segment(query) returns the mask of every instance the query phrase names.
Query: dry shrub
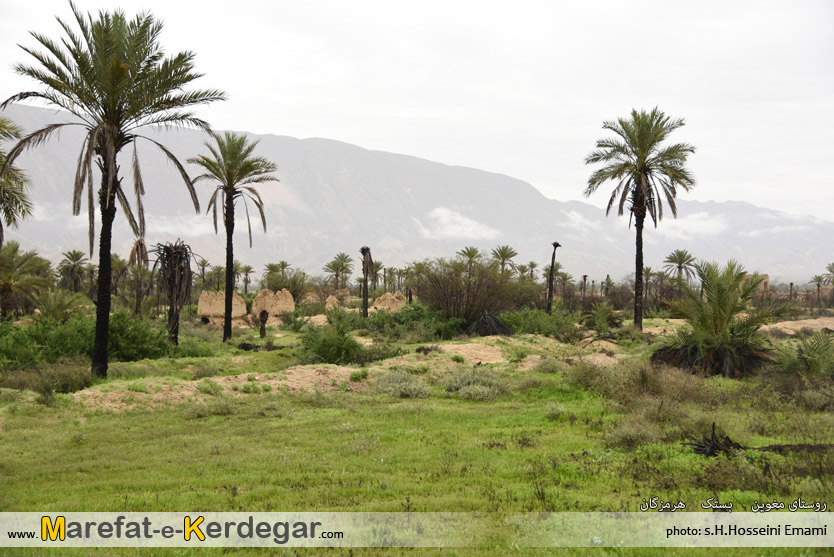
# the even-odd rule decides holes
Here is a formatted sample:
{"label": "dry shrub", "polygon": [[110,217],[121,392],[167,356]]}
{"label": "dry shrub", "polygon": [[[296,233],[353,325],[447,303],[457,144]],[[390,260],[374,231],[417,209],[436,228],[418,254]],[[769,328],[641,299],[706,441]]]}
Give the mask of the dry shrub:
{"label": "dry shrub", "polygon": [[608,446],[614,448],[633,449],[639,446],[658,442],[662,437],[662,432],[659,426],[655,423],[640,415],[630,414],[623,417],[621,421],[610,430],[605,433],[605,441]]}
{"label": "dry shrub", "polygon": [[444,387],[447,392],[457,393],[460,398],[467,400],[487,401],[492,400],[506,393],[508,389],[505,381],[492,372],[484,369],[473,368],[453,373],[444,380]]}
{"label": "dry shrub", "polygon": [[69,393],[81,390],[90,386],[92,379],[89,363],[83,360],[78,362],[70,361],[47,365],[37,368],[27,370],[7,371],[0,375],[0,386],[20,390],[31,390],[41,394],[54,392],[63,393]]}
{"label": "dry shrub", "polygon": [[414,376],[405,371],[399,370],[392,370],[379,378],[375,386],[376,390],[388,396],[399,398],[428,398],[431,394],[431,389],[421,381]]}
{"label": "dry shrub", "polygon": [[565,375],[569,384],[589,390],[626,405],[630,405],[637,398],[647,395],[678,402],[685,401],[708,402],[712,398],[702,379],[671,367],[653,365],[648,362],[632,359],[625,359],[610,367],[595,366],[586,362],[581,362],[566,369]]}

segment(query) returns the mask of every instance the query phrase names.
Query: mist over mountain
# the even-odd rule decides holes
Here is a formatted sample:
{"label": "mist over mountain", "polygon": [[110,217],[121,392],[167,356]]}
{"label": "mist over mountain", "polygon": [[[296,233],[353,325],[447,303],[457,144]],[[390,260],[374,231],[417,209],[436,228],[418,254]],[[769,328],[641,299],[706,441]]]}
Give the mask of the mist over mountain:
{"label": "mist over mountain", "polygon": [[[243,206],[236,209],[235,257],[260,271],[265,263],[284,260],[315,275],[338,252],[345,251],[359,261],[359,247],[369,245],[375,258],[392,267],[428,257],[449,256],[468,244],[487,250],[508,243],[520,253],[515,262],[549,264],[552,240],[562,243],[556,257],[570,274],[598,280],[609,274],[616,280],[634,270],[634,230],[628,228],[628,217],[617,217],[585,202],[549,200],[530,184],[504,175],[428,161],[410,156],[370,150],[333,140],[248,135],[261,141],[255,153],[277,163],[280,182],[260,185],[268,227],[265,235],[251,205],[253,248],[249,248]],[[655,230],[649,223],[644,234],[645,264],[659,270],[666,255],[676,248],[688,249],[698,258],[721,261],[736,258],[749,270],[771,274],[771,280],[803,284],[834,260],[834,222],[806,216],[797,216],[743,202],[699,202],[679,199],[677,220],[669,212]],[[26,152],[15,163],[26,171],[31,181],[36,217],[7,232],[7,236],[57,262],[61,253],[71,249],[87,250],[87,215],[71,215],[72,182],[83,135],[81,127],[67,127],[46,144]],[[139,140],[138,148],[144,182],[148,245],[182,238],[201,256],[218,265],[224,262],[224,230],[216,235],[205,209],[213,186],[203,183],[197,185],[202,212],[196,214],[178,172],[150,142]],[[182,160],[207,151],[203,144],[209,136],[191,129],[150,130],[147,135],[162,142]],[[3,114],[29,132],[54,122],[71,120],[67,113],[13,104]],[[117,214],[113,237],[113,250],[125,257],[134,239],[124,217]],[[130,147],[120,154],[124,189],[131,192]],[[585,184],[576,184],[577,195]]]}

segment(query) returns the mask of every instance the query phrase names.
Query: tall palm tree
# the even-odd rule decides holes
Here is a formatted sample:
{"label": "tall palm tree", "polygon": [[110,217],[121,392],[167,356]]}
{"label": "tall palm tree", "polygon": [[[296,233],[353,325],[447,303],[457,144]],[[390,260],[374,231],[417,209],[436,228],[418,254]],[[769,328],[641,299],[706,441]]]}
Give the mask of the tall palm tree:
{"label": "tall palm tree", "polygon": [[688,280],[694,276],[695,271],[696,259],[691,253],[684,249],[676,249],[667,256],[664,261],[664,270],[668,272],[676,272],[678,285],[678,290],[679,298],[682,294],[682,290],[684,277]]}
{"label": "tall palm tree", "polygon": [[471,277],[474,265],[482,255],[481,251],[476,247],[472,246],[468,246],[455,253],[459,256],[463,258],[467,261],[468,269],[468,273]]}
{"label": "tall palm tree", "polygon": [[561,265],[557,263],[555,259],[556,249],[562,245],[557,242],[552,242],[553,249],[551,261],[551,264],[545,268],[545,273],[548,277],[547,304],[547,313],[552,314],[552,302],[554,286],[554,273],[557,273],[561,267]]}
{"label": "tall palm tree", "polygon": [[96,299],[96,280],[98,271],[98,267],[94,264],[88,264],[84,267],[84,271],[88,281],[88,293],[91,300]]}
{"label": "tall palm tree", "polygon": [[117,254],[113,253],[111,256],[111,277],[113,288],[113,294],[118,296],[118,288],[120,284],[123,284],[126,277],[128,267],[128,263]]}
{"label": "tall palm tree", "polygon": [[[23,171],[13,165],[5,166],[6,152],[0,148],[0,166],[4,171],[0,176],[0,248],[4,241],[4,227],[16,227],[20,221],[31,216],[32,212],[32,206],[27,194],[30,184]],[[19,140],[23,131],[9,120],[0,116],[0,141]]]}
{"label": "tall palm tree", "polygon": [[19,242],[9,241],[0,250],[0,314],[4,319],[15,307],[15,295],[25,298],[31,298],[36,289],[48,287],[50,281],[43,275],[44,262],[34,251],[21,252]]}
{"label": "tall palm tree", "polygon": [[645,301],[648,302],[649,298],[650,280],[654,277],[656,273],[652,267],[648,266],[644,266],[643,269],[644,291]]}
{"label": "tall palm tree", "polygon": [[264,158],[252,155],[259,141],[250,142],[242,135],[226,132],[221,136],[215,136],[215,145],[204,143],[210,152],[210,156],[201,155],[188,159],[189,163],[199,165],[206,172],[195,178],[195,182],[207,179],[217,185],[208,204],[208,210],[213,212],[214,229],[217,234],[217,209],[220,202],[226,233],[226,266],[224,321],[223,341],[231,339],[231,315],[235,281],[233,236],[235,225],[235,204],[239,201],[243,201],[248,228],[250,249],[252,245],[252,233],[247,200],[251,201],[258,210],[265,233],[266,223],[263,208],[263,203],[254,185],[277,180],[272,174],[278,166]]}
{"label": "tall palm tree", "polygon": [[512,265],[512,258],[519,256],[516,250],[508,245],[499,245],[491,251],[492,258],[498,262],[502,273],[504,272],[507,264]]}
{"label": "tall palm tree", "polygon": [[210,263],[204,258],[200,258],[196,261],[196,265],[199,271],[201,280],[201,287],[204,291],[206,288],[206,270],[210,267]]}
{"label": "tall palm tree", "polygon": [[58,266],[58,270],[66,287],[74,292],[79,292],[81,288],[81,280],[84,274],[85,266],[88,262],[86,255],[81,250],[71,250],[62,254],[64,258],[61,261]]}
{"label": "tall palm tree", "polygon": [[630,119],[621,118],[616,121],[604,121],[603,129],[613,132],[616,137],[598,140],[594,151],[585,160],[586,164],[604,164],[592,173],[584,193],[586,197],[592,194],[604,183],[612,181],[616,184],[608,202],[606,215],[616,203],[620,217],[627,208],[635,223],[636,235],[634,323],[638,329],[642,329],[643,303],[643,229],[646,216],[651,218],[655,226],[663,216],[663,200],[664,196],[673,215],[676,216],[675,198],[679,187],[688,192],[695,184],[695,180],[685,165],[688,156],[695,152],[695,147],[685,143],[662,145],[670,134],[684,125],[684,119],[672,119],[655,107],[651,112],[632,110]]}
{"label": "tall palm tree", "polygon": [[372,280],[372,288],[374,291],[378,287],[378,283],[383,274],[384,266],[382,262],[378,260],[374,260],[373,271],[371,276]]}
{"label": "tall palm tree", "polygon": [[249,265],[243,265],[240,270],[242,277],[243,275],[244,293],[248,295],[248,286],[251,282],[250,274],[254,273],[254,268]]}
{"label": "tall palm tree", "polygon": [[528,278],[529,267],[525,264],[521,264],[517,266],[516,266],[515,270],[519,275],[519,279],[523,281],[524,280]]}
{"label": "tall palm tree", "polygon": [[535,280],[536,271],[534,270],[538,268],[538,264],[534,261],[529,261],[531,262],[528,262],[527,266],[529,270],[529,276],[531,280]]}
{"label": "tall palm tree", "polygon": [[339,252],[333,259],[325,265],[324,270],[334,277],[334,284],[335,288],[344,288],[346,285],[348,277],[353,273],[353,259],[347,254],[343,252]]}
{"label": "tall palm tree", "polygon": [[119,152],[133,143],[132,172],[138,220],[143,220],[142,197],[144,190],[135,144],[136,140],[143,139],[159,147],[180,172],[196,210],[200,208],[192,183],[179,161],[165,146],[150,137],[140,134],[141,128],[163,126],[192,126],[209,131],[209,125],[190,111],[191,107],[224,99],[224,94],[216,90],[186,90],[186,86],[202,75],[194,71],[194,53],[185,51],[167,58],[159,42],[162,24],[147,12],[128,20],[122,10],[110,12],[100,11],[96,17],[83,14],[71,3],[77,31],[69,23],[59,20],[65,35],[59,42],[37,33],[31,34],[44,50],[22,47],[38,64],[31,66],[18,63],[14,69],[18,74],[30,77],[42,86],[41,90],[18,93],[0,105],[1,110],[10,103],[32,98],[40,99],[53,107],[68,111],[81,121],[53,123],[22,138],[9,152],[0,174],[5,174],[6,170],[25,149],[41,144],[57,131],[67,126],[82,126],[86,131],[81,147],[74,181],[73,214],[80,214],[85,187],[87,194],[90,252],[93,245],[95,213],[95,197],[93,191],[93,164],[101,173],[98,203],[101,221],[96,312],[96,328],[92,358],[92,375],[105,377],[107,373],[110,305],[111,237],[117,202],[122,208],[135,234],[139,230],[119,175]]}
{"label": "tall palm tree", "polygon": [[144,240],[144,226],[141,231],[142,235],[136,239],[129,254],[128,265],[133,271],[135,279],[135,296],[134,315],[139,316],[141,312],[141,305],[144,295],[143,278],[144,269],[149,265],[149,259],[147,247]]}

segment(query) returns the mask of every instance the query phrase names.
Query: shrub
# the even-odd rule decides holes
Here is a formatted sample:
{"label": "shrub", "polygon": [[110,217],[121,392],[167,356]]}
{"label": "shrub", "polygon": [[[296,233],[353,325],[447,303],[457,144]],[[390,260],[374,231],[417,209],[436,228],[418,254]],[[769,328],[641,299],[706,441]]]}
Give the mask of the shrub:
{"label": "shrub", "polygon": [[610,329],[620,327],[623,321],[621,315],[615,311],[612,305],[606,298],[601,301],[595,301],[592,306],[591,310],[583,314],[580,322],[588,328],[593,330],[599,335],[604,335],[609,333]]}
{"label": "shrub", "polygon": [[461,364],[465,362],[465,358],[463,355],[459,354],[453,354],[451,357],[452,361],[456,362],[457,363],[461,363]]}
{"label": "shrub", "polygon": [[605,442],[609,447],[629,449],[633,449],[639,446],[652,443],[660,440],[661,436],[660,428],[655,424],[647,420],[641,416],[631,415],[626,415],[621,422],[605,433]]}
{"label": "shrub", "polygon": [[776,363],[778,367],[787,372],[796,373],[808,373],[818,375],[834,376],[834,340],[831,335],[823,331],[819,331],[800,340],[798,347],[794,348],[786,346],[779,349],[776,353]]}
{"label": "shrub", "polygon": [[91,384],[92,379],[89,364],[85,361],[76,362],[72,361],[67,361],[54,364],[46,365],[37,368],[17,371],[6,371],[0,374],[0,387],[11,388],[21,390],[30,390],[40,393],[50,392],[69,393],[85,389]]}
{"label": "shrub", "polygon": [[507,386],[505,382],[490,371],[474,368],[451,374],[446,378],[443,385],[447,392],[456,392],[461,399],[484,401],[491,400],[507,392]]}
{"label": "shrub", "polygon": [[185,417],[189,419],[199,418],[203,418],[211,416],[224,416],[231,415],[234,411],[234,404],[227,398],[220,397],[207,403],[199,403],[186,410]]}
{"label": "shrub", "polygon": [[393,370],[380,377],[376,384],[376,390],[388,396],[398,398],[426,398],[430,396],[431,392],[430,388],[421,381],[412,375],[402,370]]}
{"label": "shrub", "polygon": [[368,369],[363,367],[362,369],[351,372],[350,377],[350,382],[360,382],[368,377]]}
{"label": "shrub", "polygon": [[310,326],[302,333],[301,340],[304,359],[311,363],[346,364],[362,361],[363,353],[361,345],[345,331],[332,327],[318,327]]}
{"label": "shrub", "polygon": [[525,308],[519,311],[505,313],[500,316],[502,320],[510,326],[516,334],[537,334],[556,338],[562,342],[571,343],[577,342],[581,337],[581,333],[576,326],[577,318],[575,314],[556,311],[550,316],[545,311]]}
{"label": "shrub", "polygon": [[306,325],[309,319],[302,317],[300,309],[293,312],[286,311],[281,313],[281,319],[282,323],[281,328],[294,332],[300,332],[302,328]]}
{"label": "shrub", "polygon": [[441,259],[415,263],[413,282],[422,302],[429,306],[442,311],[445,317],[462,319],[466,325],[485,313],[495,314],[512,308],[511,274],[501,272],[496,266],[479,261],[470,263],[458,260]]}
{"label": "shrub", "polygon": [[772,302],[757,308],[751,307],[753,295],[764,278],[757,275],[749,277],[738,263],[731,261],[722,269],[713,263],[704,263],[696,267],[699,281],[703,286],[703,299],[698,288],[685,286],[682,298],[668,304],[672,313],[685,319],[690,327],[686,329],[680,329],[662,342],[660,347],[652,356],[653,361],[663,362],[706,375],[722,375],[728,377],[739,377],[749,375],[771,360],[766,340],[759,332],[759,328],[776,317],[790,311],[794,305],[784,302]]}
{"label": "shrub", "polygon": [[562,370],[562,366],[556,359],[552,358],[544,358],[536,364],[533,370],[540,373],[553,374],[558,373]]}
{"label": "shrub", "polygon": [[437,340],[449,340],[462,333],[463,320],[454,318],[446,319],[442,312],[417,302],[395,312],[377,311],[370,313],[367,322],[367,327],[391,340],[403,340],[409,342],[429,342]]}
{"label": "shrub", "polygon": [[167,355],[170,346],[166,340],[167,334],[163,328],[144,320],[134,318],[124,313],[118,312],[110,316],[110,329],[109,344],[110,358],[116,361],[133,361],[147,358],[152,359]]}
{"label": "shrub", "polygon": [[219,395],[223,390],[221,385],[216,382],[209,379],[204,379],[197,385],[197,389],[201,392],[213,396]]}
{"label": "shrub", "polygon": [[64,323],[75,313],[81,310],[85,304],[89,304],[91,300],[80,294],[61,289],[51,289],[43,292],[35,298],[35,304],[39,311],[37,319],[49,319],[60,323]]}

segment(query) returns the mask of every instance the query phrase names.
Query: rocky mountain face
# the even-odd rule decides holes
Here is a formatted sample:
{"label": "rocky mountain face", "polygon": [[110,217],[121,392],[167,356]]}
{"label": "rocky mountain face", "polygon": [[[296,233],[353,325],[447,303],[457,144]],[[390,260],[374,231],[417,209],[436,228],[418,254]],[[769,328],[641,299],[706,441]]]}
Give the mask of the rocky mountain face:
{"label": "rocky mountain face", "polygon": [[[488,250],[500,244],[510,244],[520,253],[515,262],[537,261],[541,267],[549,263],[552,240],[562,243],[556,257],[572,275],[600,279],[609,274],[617,280],[634,269],[634,229],[629,229],[627,217],[605,216],[604,210],[583,202],[547,199],[530,184],[504,175],[428,161],[410,156],[374,151],[328,139],[301,139],[264,134],[256,152],[277,164],[280,182],[260,185],[268,227],[265,235],[251,205],[253,248],[249,248],[243,206],[237,209],[235,258],[261,269],[265,263],[284,260],[315,275],[338,252],[345,251],[359,261],[359,246],[370,245],[374,258],[394,267],[427,257],[450,256],[468,244]],[[834,222],[796,216],[742,202],[700,202],[679,200],[677,220],[669,212],[656,229],[648,226],[645,231],[645,264],[660,269],[664,257],[675,248],[687,249],[699,258],[720,261],[735,258],[751,270],[770,274],[772,281],[804,283],[834,260]],[[16,163],[29,174],[37,216],[6,235],[58,262],[61,253],[70,249],[87,249],[87,217],[71,215],[72,182],[83,135],[82,127],[68,127],[46,144],[26,152]],[[138,140],[138,150],[146,191],[147,243],[184,239],[201,256],[218,265],[224,261],[224,230],[215,236],[211,218],[204,213],[212,188],[207,182],[197,185],[202,212],[196,214],[177,171],[149,141]],[[148,137],[161,141],[182,160],[205,151],[206,134],[192,130],[172,129],[147,132]],[[29,132],[49,123],[71,120],[64,112],[13,104],[4,114]],[[114,251],[126,256],[134,239],[122,215],[118,215],[114,233]],[[131,147],[121,153],[121,173],[126,189],[131,190]]]}

